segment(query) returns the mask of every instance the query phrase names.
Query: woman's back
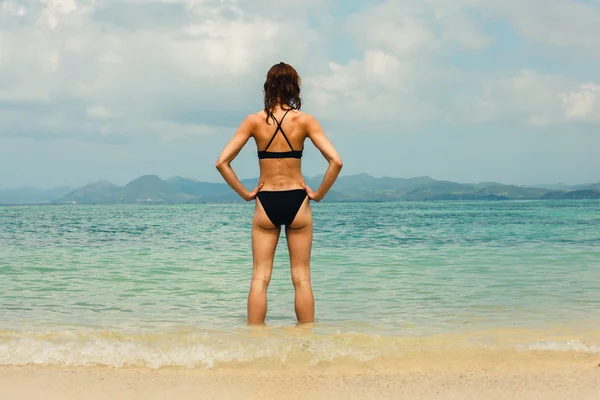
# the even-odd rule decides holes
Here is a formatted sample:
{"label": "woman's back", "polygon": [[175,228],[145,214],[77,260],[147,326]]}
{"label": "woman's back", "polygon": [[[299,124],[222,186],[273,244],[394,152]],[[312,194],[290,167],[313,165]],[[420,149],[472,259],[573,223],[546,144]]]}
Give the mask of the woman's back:
{"label": "woman's back", "polygon": [[296,110],[287,110],[279,108],[273,112],[273,118],[269,117],[267,123],[267,116],[265,112],[261,111],[255,114],[255,126],[253,132],[258,151],[260,171],[260,181],[265,183],[264,190],[282,190],[298,188],[303,181],[303,177],[301,169],[301,159],[304,143],[308,135],[308,131],[306,122],[311,116]]}

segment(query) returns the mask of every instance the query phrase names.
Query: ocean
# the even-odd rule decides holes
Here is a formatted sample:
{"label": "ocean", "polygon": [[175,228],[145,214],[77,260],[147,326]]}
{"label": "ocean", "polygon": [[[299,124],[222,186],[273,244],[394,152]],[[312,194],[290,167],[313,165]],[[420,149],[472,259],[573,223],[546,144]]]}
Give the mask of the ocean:
{"label": "ocean", "polygon": [[313,203],[314,233],[311,271],[316,303],[316,324],[310,328],[296,327],[286,242],[282,231],[268,295],[269,305],[266,329],[254,329],[246,327],[246,302],[252,270],[250,233],[253,204],[66,206],[34,206],[0,207],[0,365],[146,367],[235,368],[346,365],[392,364],[410,358],[503,351],[522,353],[600,354],[600,201],[474,202]]}

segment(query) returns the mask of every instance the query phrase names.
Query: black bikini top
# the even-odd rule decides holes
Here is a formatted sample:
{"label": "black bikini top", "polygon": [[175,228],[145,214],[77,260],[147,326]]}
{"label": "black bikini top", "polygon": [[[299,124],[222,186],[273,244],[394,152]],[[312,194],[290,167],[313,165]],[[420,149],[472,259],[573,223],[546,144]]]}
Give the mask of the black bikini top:
{"label": "black bikini top", "polygon": [[[261,151],[258,151],[258,159],[277,158],[295,158],[300,159],[302,156],[303,149],[298,151],[299,150],[294,150],[290,142],[281,127],[281,125],[285,117],[290,110],[287,110],[280,122],[277,120],[274,115],[270,114],[277,123],[277,128],[271,139],[265,149]],[[275,137],[279,131],[280,131],[283,136],[288,144],[291,150],[286,152],[267,152],[267,150],[273,141]]]}

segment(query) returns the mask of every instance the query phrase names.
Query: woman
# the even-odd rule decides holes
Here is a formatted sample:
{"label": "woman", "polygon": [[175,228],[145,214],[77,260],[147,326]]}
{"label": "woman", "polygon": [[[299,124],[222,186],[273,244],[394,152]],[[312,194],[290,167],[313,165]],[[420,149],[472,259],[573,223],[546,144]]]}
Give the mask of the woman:
{"label": "woman", "polygon": [[[264,110],[246,117],[217,160],[216,166],[226,182],[246,201],[257,200],[252,225],[252,249],[254,265],[248,303],[248,324],[253,325],[264,324],[267,311],[267,290],[271,277],[275,251],[282,225],[285,226],[290,258],[292,280],[295,290],[295,311],[299,324],[312,323],[314,319],[314,299],[311,285],[310,268],[310,258],[312,242],[312,218],[309,201],[321,201],[335,181],[342,167],[342,161],[315,118],[301,111],[300,78],[293,67],[283,62],[273,66],[269,71],[264,86]],[[249,193],[238,178],[230,165],[251,136],[257,144],[260,172],[259,185]],[[317,192],[305,184],[301,168],[302,149],[308,137],[330,163]]]}

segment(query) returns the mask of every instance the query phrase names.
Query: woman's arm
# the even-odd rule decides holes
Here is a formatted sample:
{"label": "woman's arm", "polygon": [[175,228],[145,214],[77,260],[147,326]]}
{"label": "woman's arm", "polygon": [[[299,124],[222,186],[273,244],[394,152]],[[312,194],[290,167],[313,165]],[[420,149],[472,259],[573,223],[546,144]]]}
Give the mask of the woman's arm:
{"label": "woman's arm", "polygon": [[240,181],[231,167],[231,163],[235,158],[251,136],[254,126],[254,120],[253,116],[248,116],[241,124],[238,128],[234,136],[226,146],[220,155],[216,163],[216,167],[230,187],[246,201],[253,200],[256,196],[263,184],[261,183],[250,193]]}
{"label": "woman's arm", "polygon": [[317,148],[329,163],[329,165],[327,169],[322,182],[316,192],[311,189],[304,183],[302,183],[303,188],[305,188],[310,199],[318,202],[323,199],[334,183],[338,176],[342,168],[343,164],[341,158],[332,144],[326,136],[317,120],[313,117],[309,116],[307,127],[308,136]]}

